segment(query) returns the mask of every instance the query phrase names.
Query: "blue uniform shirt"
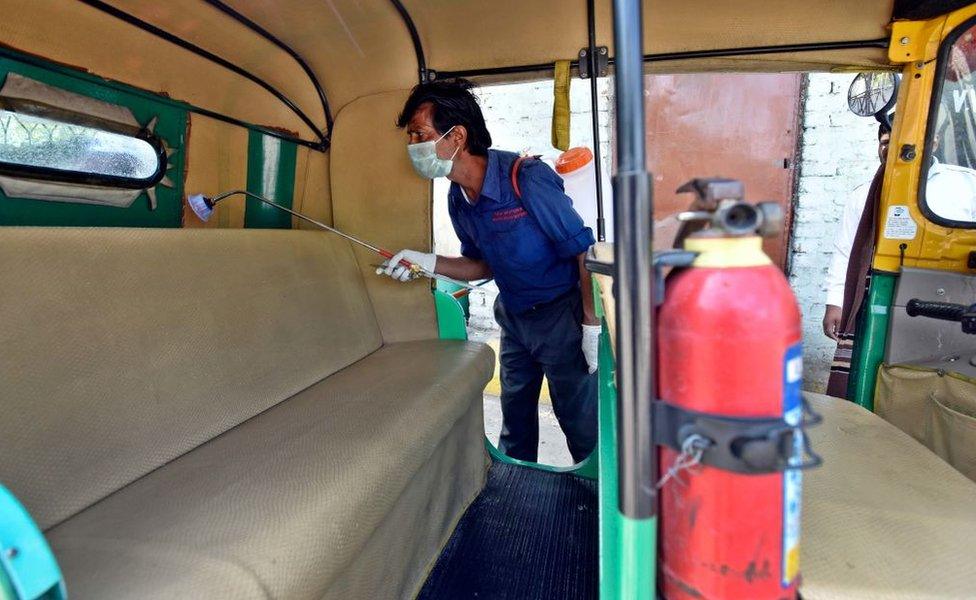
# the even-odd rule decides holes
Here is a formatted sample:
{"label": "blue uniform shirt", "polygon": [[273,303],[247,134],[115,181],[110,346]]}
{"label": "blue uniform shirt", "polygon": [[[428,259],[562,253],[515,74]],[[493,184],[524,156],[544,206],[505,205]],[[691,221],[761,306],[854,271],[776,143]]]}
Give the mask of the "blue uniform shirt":
{"label": "blue uniform shirt", "polygon": [[564,191],[562,178],[540,160],[527,160],[522,163],[518,177],[522,200],[517,199],[511,183],[511,168],[518,154],[489,149],[487,169],[480,196],[474,206],[468,203],[457,183],[452,183],[448,197],[448,207],[453,226],[461,242],[461,254],[472,259],[485,260],[492,269],[504,307],[514,313],[521,313],[536,305],[550,301],[578,286],[579,278],[577,255],[587,250],[594,242],[592,230],[584,224]]}

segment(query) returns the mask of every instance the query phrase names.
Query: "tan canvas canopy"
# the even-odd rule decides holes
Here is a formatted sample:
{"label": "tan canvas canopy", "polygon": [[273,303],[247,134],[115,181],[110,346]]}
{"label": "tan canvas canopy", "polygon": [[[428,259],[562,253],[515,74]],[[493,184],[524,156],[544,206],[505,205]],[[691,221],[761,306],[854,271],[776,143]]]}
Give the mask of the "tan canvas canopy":
{"label": "tan canvas canopy", "polygon": [[[333,117],[355,98],[412,87],[422,70],[430,77],[460,73],[474,76],[541,77],[555,60],[575,58],[588,41],[586,0],[279,0],[273,1],[243,0],[34,0],[29,3],[1,0],[4,17],[0,22],[2,44],[178,99],[239,120],[285,130],[313,143],[328,138]],[[913,3],[876,0],[763,1],[659,0],[645,2],[644,48],[648,70],[667,71],[721,70],[828,70],[836,68],[881,68],[889,66],[885,40],[896,5]],[[595,0],[595,44],[612,47],[611,1]]]}

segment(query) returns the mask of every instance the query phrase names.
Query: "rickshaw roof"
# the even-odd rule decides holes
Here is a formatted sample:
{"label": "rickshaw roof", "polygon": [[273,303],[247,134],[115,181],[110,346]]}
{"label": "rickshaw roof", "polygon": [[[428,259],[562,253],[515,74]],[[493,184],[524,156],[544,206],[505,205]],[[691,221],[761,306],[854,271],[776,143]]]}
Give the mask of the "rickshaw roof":
{"label": "rickshaw roof", "polygon": [[[0,26],[0,39],[8,47],[76,67],[249,122],[288,131],[310,141],[316,139],[315,128],[327,134],[331,119],[357,97],[408,88],[417,83],[421,67],[440,75],[462,74],[491,80],[547,77],[554,61],[575,59],[588,42],[586,0],[286,0],[168,0],[37,0],[27,3],[3,0],[8,6]],[[844,0],[767,1],[653,0],[644,3],[644,47],[648,72],[735,71],[813,71],[890,68],[886,41],[892,19],[931,17],[965,3],[956,1]],[[595,39],[613,55],[611,0],[595,0]]]}

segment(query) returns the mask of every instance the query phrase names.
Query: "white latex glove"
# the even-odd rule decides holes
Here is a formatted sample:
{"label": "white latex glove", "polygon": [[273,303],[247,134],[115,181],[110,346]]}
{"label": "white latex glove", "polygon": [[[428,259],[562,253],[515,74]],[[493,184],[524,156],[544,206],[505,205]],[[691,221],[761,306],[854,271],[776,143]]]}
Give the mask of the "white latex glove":
{"label": "white latex glove", "polygon": [[403,282],[413,279],[419,275],[404,266],[399,264],[401,260],[405,260],[418,266],[425,271],[432,273],[435,271],[437,256],[432,253],[424,253],[411,250],[402,250],[384,264],[383,272],[387,275],[396,280]]}
{"label": "white latex glove", "polygon": [[599,337],[602,327],[599,325],[590,325],[582,324],[582,350],[589,368],[590,375],[598,370],[598,359]]}

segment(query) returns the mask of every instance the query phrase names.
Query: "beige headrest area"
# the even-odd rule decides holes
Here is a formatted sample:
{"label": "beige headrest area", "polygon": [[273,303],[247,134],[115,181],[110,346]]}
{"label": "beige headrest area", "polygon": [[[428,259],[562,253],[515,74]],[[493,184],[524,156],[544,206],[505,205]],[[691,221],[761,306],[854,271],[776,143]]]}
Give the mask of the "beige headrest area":
{"label": "beige headrest area", "polygon": [[319,232],[252,230],[201,230],[4,228],[0,241],[0,379],[3,383],[4,418],[0,419],[0,471],[5,485],[28,506],[41,528],[48,528],[117,489],[369,354],[381,346],[381,334],[366,295],[361,273],[347,241]]}
{"label": "beige headrest area", "polygon": [[[123,20],[136,19],[237,65],[281,92],[323,132],[328,125],[312,76],[320,83],[334,116],[355,99],[383,92],[408,88],[418,82],[418,61],[407,24],[390,0],[275,1],[223,0],[226,5],[290,48],[307,64],[311,75],[286,50],[213,4],[196,0],[107,0],[108,12],[75,0],[0,0],[0,42],[9,47],[249,122],[293,133],[308,141],[317,141],[313,131],[281,100],[252,80]],[[893,0],[810,0],[802,2],[683,0],[648,0],[644,2],[644,52],[656,54],[702,50],[886,39]],[[495,0],[403,0],[402,4],[413,21],[429,69],[440,71],[470,70],[550,64],[557,60],[577,58],[578,51],[588,43],[585,0]],[[675,72],[714,70],[782,71],[803,69],[880,68],[890,66],[885,48],[872,47],[725,58],[702,58],[647,65],[648,70]],[[611,0],[596,0],[596,44],[608,46],[613,55]],[[525,73],[520,77],[548,77],[544,70]]]}

